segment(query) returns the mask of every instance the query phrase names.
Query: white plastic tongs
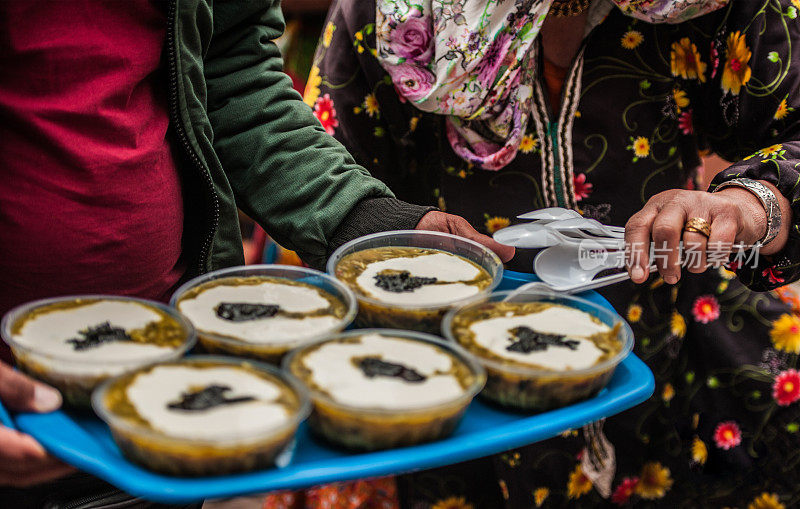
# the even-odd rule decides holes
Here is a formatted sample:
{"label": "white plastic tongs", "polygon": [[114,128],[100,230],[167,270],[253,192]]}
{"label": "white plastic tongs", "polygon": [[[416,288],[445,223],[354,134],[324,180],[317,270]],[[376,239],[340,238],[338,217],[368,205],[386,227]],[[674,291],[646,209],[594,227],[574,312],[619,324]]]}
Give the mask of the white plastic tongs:
{"label": "white plastic tongs", "polygon": [[583,240],[590,239],[609,249],[618,249],[623,245],[624,227],[602,225],[597,220],[582,217],[577,211],[556,207],[533,211],[517,216],[520,219],[532,220],[532,222],[515,225],[496,231],[493,237],[496,241],[503,244],[521,248],[542,248],[564,244],[580,244]]}
{"label": "white plastic tongs", "polygon": [[[593,279],[604,270],[624,267],[624,227],[604,225],[594,219],[584,218],[576,211],[558,207],[554,207],[532,211],[516,217],[533,221],[504,228],[495,232],[494,238],[497,242],[519,248],[543,249],[537,256],[534,263],[534,271],[542,281],[525,284],[509,296],[507,300],[528,290],[545,288],[566,293],[575,293],[614,284],[630,278],[626,271]],[[591,252],[596,253],[596,258],[585,256]]]}

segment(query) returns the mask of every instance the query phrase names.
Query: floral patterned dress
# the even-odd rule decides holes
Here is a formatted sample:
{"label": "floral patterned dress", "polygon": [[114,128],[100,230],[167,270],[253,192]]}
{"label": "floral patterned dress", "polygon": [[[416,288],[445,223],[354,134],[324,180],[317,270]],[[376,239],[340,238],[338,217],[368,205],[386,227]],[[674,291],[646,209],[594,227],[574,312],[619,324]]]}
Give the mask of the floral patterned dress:
{"label": "floral patterned dress", "polygon": [[[560,105],[550,104],[542,82],[533,87],[534,111],[514,161],[498,171],[482,171],[456,156],[446,137],[443,117],[422,112],[400,98],[390,78],[375,58],[375,3],[364,0],[339,0],[331,9],[304,97],[325,129],[340,140],[360,162],[405,200],[432,205],[464,217],[487,234],[513,222],[516,215],[539,207],[566,206],[606,223],[622,225],[654,195],[667,189],[693,188],[699,150],[708,149],[736,163],[716,177],[715,183],[739,176],[773,181],[792,203],[795,220],[786,249],[777,256],[733,264],[736,273],[720,268],[698,275],[686,273],[674,287],[655,276],[642,285],[624,284],[602,292],[635,329],[635,351],[653,370],[658,388],[650,400],[622,414],[540,443],[492,457],[397,478],[403,504],[411,508],[592,507],[602,506],[787,508],[800,506],[800,322],[797,298],[780,285],[800,277],[800,173],[800,25],[798,0],[735,0],[721,10],[679,24],[647,24],[613,9],[588,34],[566,77]],[[520,251],[508,267],[529,272],[533,254]],[[454,9],[466,0],[446,0],[441,5]],[[542,66],[538,42],[531,61]]]}

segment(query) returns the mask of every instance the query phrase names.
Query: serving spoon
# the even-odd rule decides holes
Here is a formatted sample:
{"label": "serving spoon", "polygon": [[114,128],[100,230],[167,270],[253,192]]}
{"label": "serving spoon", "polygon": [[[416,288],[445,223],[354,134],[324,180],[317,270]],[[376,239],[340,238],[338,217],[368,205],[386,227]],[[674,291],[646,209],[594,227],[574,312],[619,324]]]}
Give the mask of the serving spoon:
{"label": "serving spoon", "polygon": [[554,221],[566,219],[579,218],[583,218],[577,211],[560,207],[550,207],[532,211],[516,216],[519,219],[546,221]]}
{"label": "serving spoon", "polygon": [[[553,287],[544,282],[540,281],[530,282],[522,285],[505,297],[502,301],[511,302],[516,301],[518,297],[530,291],[545,291],[569,294],[581,293],[585,291],[593,290],[621,282],[628,280],[630,276],[627,270],[619,273],[601,277],[590,281],[571,286],[559,287]],[[656,270],[655,264],[649,268],[652,271]]]}
{"label": "serving spoon", "polygon": [[503,228],[494,233],[493,238],[499,243],[520,248],[531,248],[535,249],[561,245],[577,246],[586,241],[596,242],[600,248],[619,249],[625,244],[621,238],[607,238],[591,235],[578,229],[570,228],[570,235],[549,227],[551,225],[535,222],[515,225]]}
{"label": "serving spoon", "polygon": [[546,248],[538,254],[534,261],[534,271],[541,280],[553,288],[570,287],[592,281],[597,274],[605,270],[624,267],[626,251],[606,251],[601,245],[593,246],[589,249],[577,248],[573,246],[560,245]]}
{"label": "serving spoon", "polygon": [[583,232],[589,233],[597,237],[624,238],[625,228],[616,226],[605,225],[594,219],[579,217],[581,218],[572,218],[554,221],[547,224],[547,227],[561,232],[567,234],[572,231]]}

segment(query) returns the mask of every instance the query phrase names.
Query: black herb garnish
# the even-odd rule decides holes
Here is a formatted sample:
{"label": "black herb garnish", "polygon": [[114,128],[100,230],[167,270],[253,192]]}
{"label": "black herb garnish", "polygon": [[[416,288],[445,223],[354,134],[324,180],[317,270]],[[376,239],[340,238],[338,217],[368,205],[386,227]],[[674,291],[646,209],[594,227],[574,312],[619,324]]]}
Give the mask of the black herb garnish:
{"label": "black herb garnish", "polygon": [[66,342],[72,344],[75,351],[81,351],[97,347],[104,343],[115,341],[132,341],[132,338],[126,333],[124,328],[112,326],[108,321],[78,332],[81,338],[74,338],[66,340]]}
{"label": "black herb garnish", "polygon": [[524,326],[520,326],[510,330],[512,343],[506,347],[507,351],[527,354],[536,351],[545,351],[548,347],[552,346],[568,348],[571,350],[576,350],[580,341],[567,339],[562,335],[541,333]]}
{"label": "black herb garnish", "polygon": [[416,383],[424,381],[427,377],[412,369],[399,364],[384,361],[376,357],[367,357],[358,361],[358,366],[368,378],[373,378],[377,376],[393,377],[400,378],[407,382]]}
{"label": "black herb garnish", "polygon": [[215,310],[217,316],[225,320],[236,322],[248,321],[271,317],[275,316],[280,309],[279,305],[270,305],[251,303],[235,303],[223,302],[218,305]]}
{"label": "black herb garnish", "polygon": [[168,403],[168,408],[173,410],[194,411],[202,411],[219,406],[252,401],[256,399],[251,396],[245,396],[233,398],[227,398],[224,394],[232,390],[229,386],[215,385],[211,385],[201,389],[191,392],[186,392],[182,393],[180,401]]}
{"label": "black herb garnish", "polygon": [[398,273],[382,274],[378,274],[374,276],[376,286],[390,292],[398,293],[405,292],[411,292],[425,285],[435,284],[438,278],[432,277],[423,277],[411,276],[408,271],[402,271]]}

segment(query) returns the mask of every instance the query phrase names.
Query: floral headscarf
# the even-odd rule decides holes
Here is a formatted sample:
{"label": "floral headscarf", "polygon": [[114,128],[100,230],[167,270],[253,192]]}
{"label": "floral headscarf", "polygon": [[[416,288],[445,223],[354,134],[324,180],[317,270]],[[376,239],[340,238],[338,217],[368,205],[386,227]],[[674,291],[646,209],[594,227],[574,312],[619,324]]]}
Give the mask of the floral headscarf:
{"label": "floral headscarf", "polygon": [[[532,48],[553,0],[376,0],[376,28],[377,58],[390,75],[399,93],[421,110],[447,116],[446,133],[451,146],[459,157],[486,170],[500,170],[515,157],[529,120],[532,104],[535,62],[531,62]],[[653,23],[678,23],[723,7],[729,0],[611,0],[627,15]]]}

